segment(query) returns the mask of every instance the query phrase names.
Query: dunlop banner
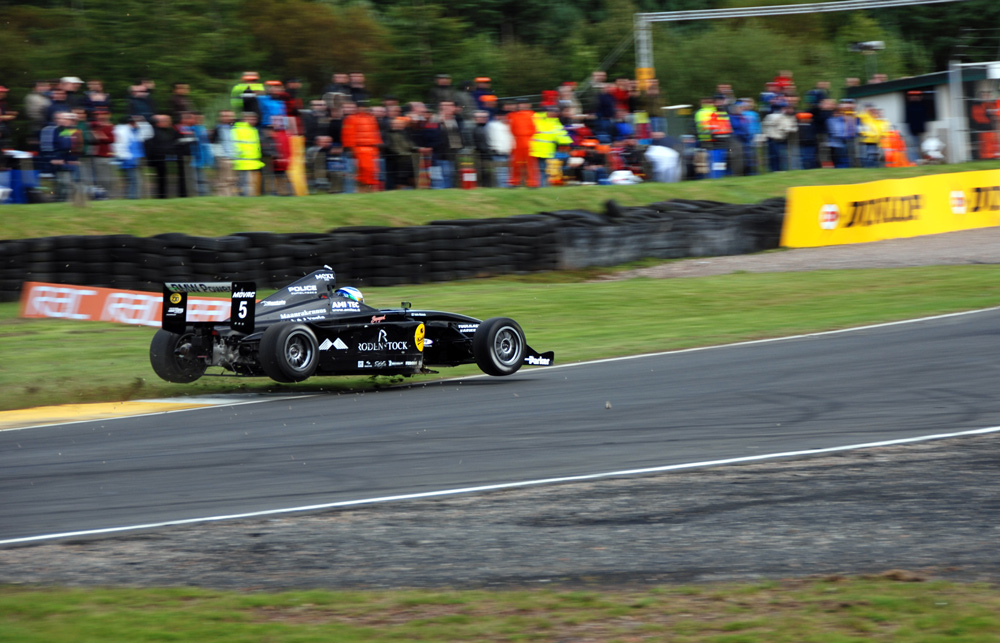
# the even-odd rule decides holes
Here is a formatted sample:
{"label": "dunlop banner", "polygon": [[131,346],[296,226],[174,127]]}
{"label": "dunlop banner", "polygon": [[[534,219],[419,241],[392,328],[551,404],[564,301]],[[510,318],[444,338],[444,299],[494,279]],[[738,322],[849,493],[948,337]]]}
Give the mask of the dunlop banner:
{"label": "dunlop banner", "polygon": [[907,179],[893,179],[861,184],[789,188],[781,239],[781,247],[810,247],[849,244],[910,237],[1000,225],[1000,169],[924,176]]}

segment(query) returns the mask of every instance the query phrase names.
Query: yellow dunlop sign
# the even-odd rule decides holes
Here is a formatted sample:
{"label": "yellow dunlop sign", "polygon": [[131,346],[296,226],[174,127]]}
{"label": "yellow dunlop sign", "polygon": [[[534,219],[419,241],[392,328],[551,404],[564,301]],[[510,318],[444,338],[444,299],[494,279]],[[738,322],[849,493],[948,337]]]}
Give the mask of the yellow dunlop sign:
{"label": "yellow dunlop sign", "polygon": [[173,304],[177,304],[181,302],[182,296],[180,293],[172,293],[169,298],[169,301]]}
{"label": "yellow dunlop sign", "polygon": [[424,341],[426,333],[425,325],[422,323],[416,327],[414,338],[416,347],[418,351],[422,352],[424,348]]}
{"label": "yellow dunlop sign", "polygon": [[906,179],[893,179],[861,184],[790,188],[781,237],[782,247],[812,247],[870,242],[888,239],[911,237],[1000,225],[1000,170],[980,171],[932,175]]}

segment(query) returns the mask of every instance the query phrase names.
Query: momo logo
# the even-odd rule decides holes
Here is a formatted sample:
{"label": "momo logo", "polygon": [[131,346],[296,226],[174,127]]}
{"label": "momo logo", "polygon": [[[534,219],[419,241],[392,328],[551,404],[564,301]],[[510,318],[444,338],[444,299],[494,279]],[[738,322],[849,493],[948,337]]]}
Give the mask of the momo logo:
{"label": "momo logo", "polygon": [[393,341],[388,341],[388,332],[384,329],[379,331],[376,341],[372,342],[360,342],[358,345],[358,350],[364,352],[392,350],[408,350],[409,347],[407,342]]}
{"label": "momo logo", "polygon": [[822,206],[819,215],[819,226],[824,230],[835,230],[838,226],[840,218],[840,212],[839,207],[835,204],[826,204]]}
{"label": "momo logo", "polygon": [[180,293],[172,293],[169,298],[170,303],[175,305],[180,303],[183,297]]}
{"label": "momo logo", "polygon": [[963,215],[967,213],[967,205],[966,196],[964,190],[952,190],[950,193],[950,204],[951,210],[954,215]]}
{"label": "momo logo", "polygon": [[416,328],[414,337],[417,350],[422,352],[424,348],[426,333],[426,329],[425,325],[421,322]]}
{"label": "momo logo", "polygon": [[335,275],[331,273],[320,273],[315,275],[315,280],[321,280],[329,282],[335,280]]}

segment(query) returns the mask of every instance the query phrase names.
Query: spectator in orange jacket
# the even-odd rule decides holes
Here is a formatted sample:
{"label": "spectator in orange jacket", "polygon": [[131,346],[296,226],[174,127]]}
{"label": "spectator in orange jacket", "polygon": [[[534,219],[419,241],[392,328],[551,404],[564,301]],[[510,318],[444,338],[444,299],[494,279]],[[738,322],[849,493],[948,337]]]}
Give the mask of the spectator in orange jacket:
{"label": "spectator in orange jacket", "polygon": [[512,186],[520,186],[526,170],[527,176],[527,186],[532,187],[540,187],[540,176],[538,166],[530,156],[530,148],[531,140],[535,133],[534,114],[530,102],[525,101],[520,103],[517,111],[511,113],[508,119],[511,132],[514,138],[514,145],[511,155],[510,165]]}
{"label": "spectator in orange jacket", "polygon": [[362,103],[358,105],[358,112],[349,116],[344,121],[342,133],[342,142],[344,147],[352,150],[356,163],[356,178],[361,192],[370,192],[379,190],[378,168],[379,148],[383,142],[380,131],[379,123],[366,104]]}

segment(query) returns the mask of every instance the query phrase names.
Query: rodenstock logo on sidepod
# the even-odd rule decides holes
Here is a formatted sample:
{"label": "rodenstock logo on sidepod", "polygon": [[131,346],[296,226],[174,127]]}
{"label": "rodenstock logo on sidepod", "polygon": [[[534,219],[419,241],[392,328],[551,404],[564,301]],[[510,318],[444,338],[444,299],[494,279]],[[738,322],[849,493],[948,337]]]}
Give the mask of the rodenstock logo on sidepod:
{"label": "rodenstock logo on sidepod", "polygon": [[835,230],[838,226],[840,218],[840,212],[839,207],[835,204],[824,204],[820,210],[819,215],[819,225],[822,230]]}

